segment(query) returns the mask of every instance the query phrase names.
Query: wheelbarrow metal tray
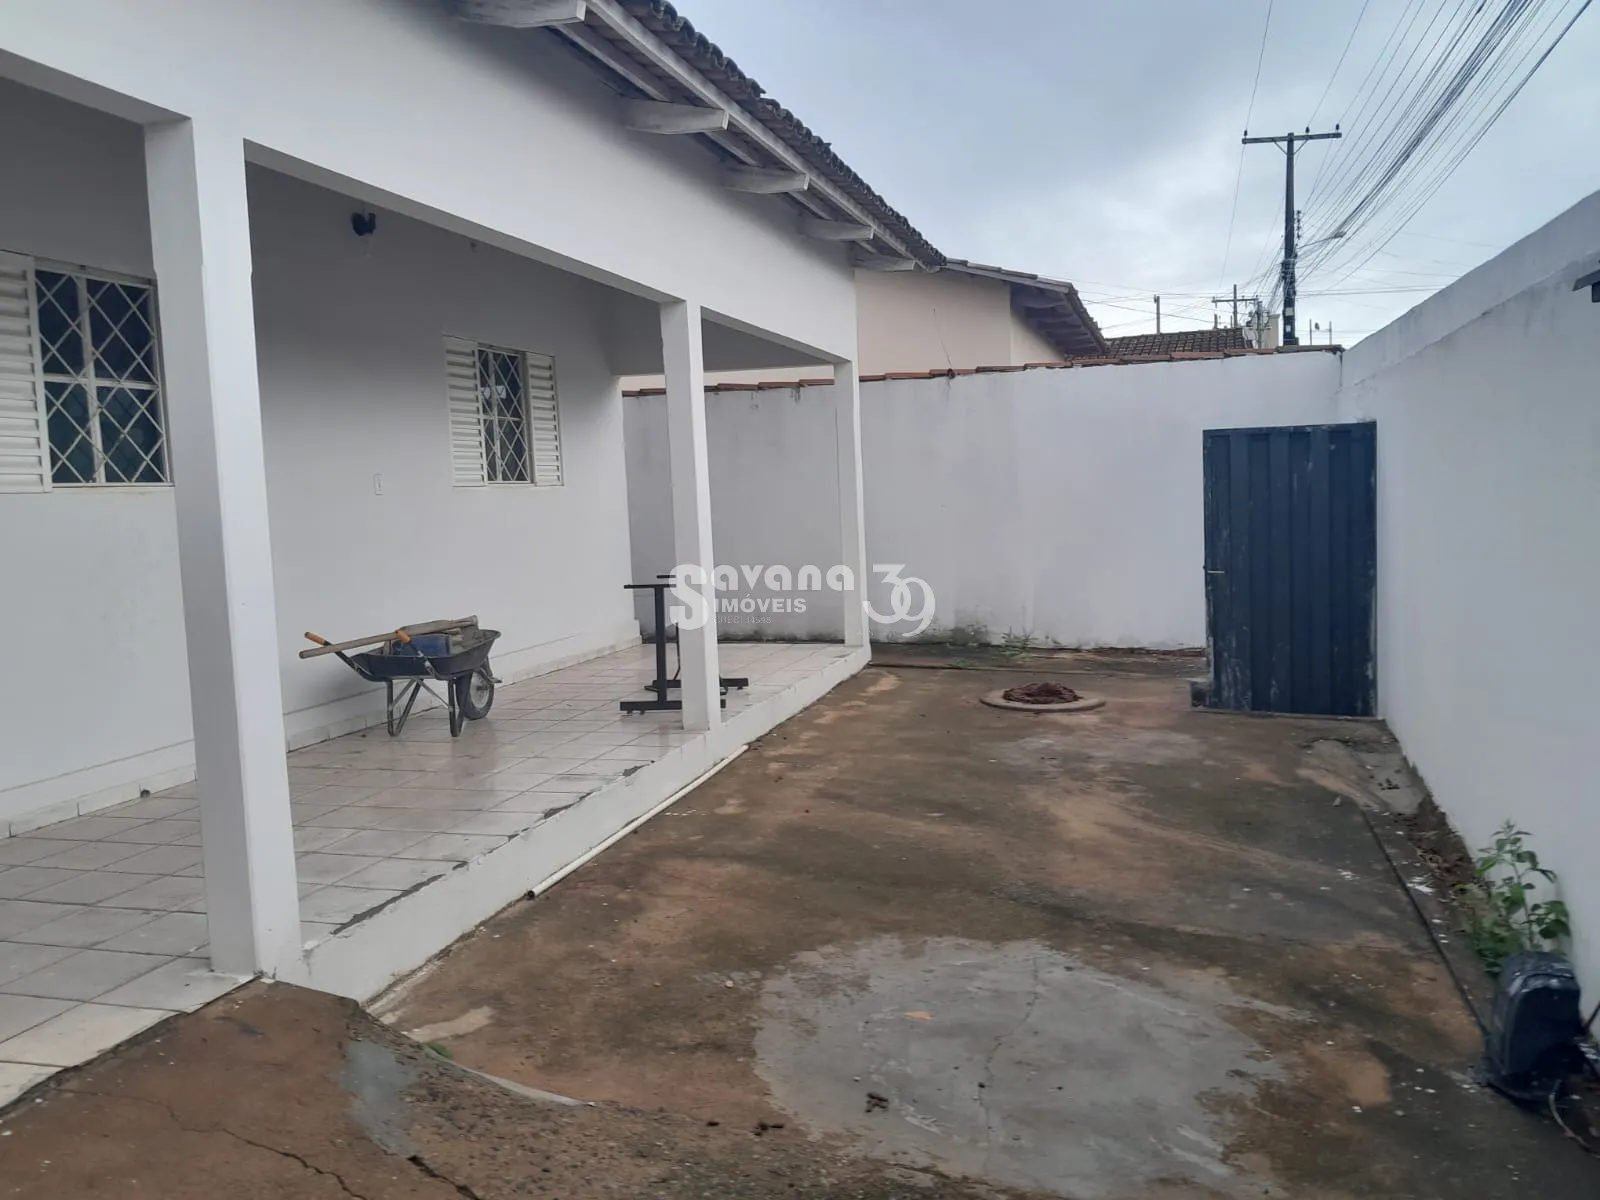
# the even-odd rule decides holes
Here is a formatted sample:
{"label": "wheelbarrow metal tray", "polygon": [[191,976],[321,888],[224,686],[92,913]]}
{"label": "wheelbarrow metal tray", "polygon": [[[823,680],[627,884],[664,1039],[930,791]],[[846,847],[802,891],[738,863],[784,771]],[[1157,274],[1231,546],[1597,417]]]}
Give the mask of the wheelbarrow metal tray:
{"label": "wheelbarrow metal tray", "polygon": [[384,680],[423,677],[453,677],[470,673],[485,665],[495,640],[500,636],[499,630],[467,629],[448,638],[448,652],[437,654],[430,651],[442,648],[431,638],[414,638],[411,645],[395,642],[389,643],[381,650],[350,655],[350,659],[369,678]]}

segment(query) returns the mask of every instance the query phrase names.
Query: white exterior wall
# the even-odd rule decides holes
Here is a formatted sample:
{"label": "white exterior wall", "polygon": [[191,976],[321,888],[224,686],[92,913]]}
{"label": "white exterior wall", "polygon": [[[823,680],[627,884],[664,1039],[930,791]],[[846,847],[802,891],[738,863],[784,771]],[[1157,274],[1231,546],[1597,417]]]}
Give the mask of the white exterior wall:
{"label": "white exterior wall", "polygon": [[[636,636],[625,591],[629,562],[621,401],[605,355],[602,288],[416,222],[391,217],[370,240],[350,235],[347,199],[278,174],[252,173],[258,341],[285,703],[291,743],[314,740],[327,724],[374,713],[375,690],[335,660],[300,661],[308,628],[336,640],[397,624],[474,613],[504,633],[493,660],[500,675],[513,678],[541,664],[599,650]],[[564,484],[558,488],[517,485],[458,488],[451,484],[442,338],[443,333],[554,355],[559,396]]]}
{"label": "white exterior wall", "polygon": [[1019,365],[1033,363],[1062,361],[1063,355],[1041,335],[1029,325],[1015,307],[1010,307],[1010,318],[1012,341],[1010,365]]}
{"label": "white exterior wall", "polygon": [[1600,992],[1600,808],[1595,781],[1596,730],[1600,730],[1600,644],[1594,639],[1595,601],[1600,585],[1600,308],[1570,289],[1573,279],[1600,266],[1600,195],[1595,195],[1349,352],[1340,417],[1378,421],[1378,606],[1380,710],[1469,848],[1484,846],[1507,818],[1531,832],[1530,845],[1558,874],[1573,916],[1575,956],[1590,999]]}
{"label": "white exterior wall", "polygon": [[[295,744],[368,723],[381,709],[381,693],[332,659],[298,660],[307,628],[337,639],[411,621],[476,612],[505,634],[494,662],[507,678],[637,636],[623,584],[629,573],[621,400],[605,348],[605,288],[389,213],[369,240],[349,231],[350,199],[258,168],[251,175],[257,330],[287,733]],[[193,755],[172,488],[82,488],[0,496],[0,624],[14,632],[7,655],[20,685],[0,692],[0,829],[61,815],[60,805],[108,803],[193,777]],[[0,140],[8,149],[8,186],[0,189],[0,248],[148,277],[151,271],[141,132],[133,125],[0,82]],[[453,488],[450,483],[441,335],[446,332],[553,354],[557,364],[566,484],[562,488]]]}
{"label": "white exterior wall", "polygon": [[[932,586],[938,604],[932,636],[953,631],[997,642],[1009,635],[1070,646],[1195,647],[1205,644],[1201,431],[1210,428],[1332,421],[1340,362],[1333,354],[1303,354],[875,382],[861,385],[868,563],[897,563]],[[715,544],[721,565],[833,565],[838,550],[831,386],[708,395]],[[658,447],[664,416],[659,396],[628,399],[628,437],[635,576],[646,579],[671,567],[660,509],[667,485]],[[836,593],[810,594],[805,615],[723,621],[725,637],[838,637]],[[870,594],[879,611],[889,612],[889,589],[875,580]],[[908,629],[874,625],[878,640]],[[775,595],[759,585],[752,597]]]}
{"label": "white exterior wall", "polygon": [[632,133],[621,127],[616,96],[583,67],[536,35],[460,23],[436,0],[276,0],[272,4],[187,0],[76,0],[68,18],[58,4],[8,4],[0,30],[0,73],[122,109],[137,120],[166,113],[219,121],[248,142],[256,159],[347,187],[375,205],[407,211],[652,298],[679,297],[798,345],[853,359],[855,330],[852,274],[843,247],[802,239],[791,208],[778,199],[734,193],[720,185],[715,158],[685,140]]}
{"label": "white exterior wall", "polygon": [[859,310],[860,371],[869,374],[1012,365],[1013,348],[1009,284],[942,271],[932,273],[920,271],[890,272],[858,271],[856,284]]}

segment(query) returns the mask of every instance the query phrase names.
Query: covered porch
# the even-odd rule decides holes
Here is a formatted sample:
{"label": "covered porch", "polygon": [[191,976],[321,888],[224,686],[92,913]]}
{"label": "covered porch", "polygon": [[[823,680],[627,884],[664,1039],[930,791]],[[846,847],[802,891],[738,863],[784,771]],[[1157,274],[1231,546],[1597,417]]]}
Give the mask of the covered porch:
{"label": "covered porch", "polygon": [[[280,976],[346,995],[367,997],[517,897],[540,892],[735,754],[746,742],[804,708],[859,668],[858,653],[842,645],[747,643],[723,647],[723,665],[751,677],[750,688],[732,693],[716,730],[686,731],[672,713],[622,714],[617,697],[642,696],[655,668],[649,647],[631,648],[504,686],[489,715],[452,740],[441,709],[419,713],[398,740],[378,729],[350,734],[290,754],[287,758],[303,967]],[[211,969],[200,801],[188,784],[0,841],[0,1020],[0,1082],[21,1090],[55,1070],[76,1065],[173,1013],[195,1009],[248,978]]]}
{"label": "covered porch", "polygon": [[[15,674],[35,683],[0,700],[0,1098],[257,974],[366,998],[515,898],[559,876],[866,662],[860,594],[831,592],[847,616],[842,644],[719,647],[715,620],[678,630],[680,711],[624,716],[617,707],[655,674],[634,613],[620,376],[658,370],[668,379],[673,563],[703,567],[707,583],[685,583],[715,611],[703,371],[765,362],[822,365],[843,380],[838,475],[819,484],[838,505],[837,561],[864,579],[853,304],[844,250],[804,236],[707,171],[618,141],[607,97],[595,105],[604,146],[624,170],[641,161],[680,202],[677,223],[629,236],[649,248],[704,237],[745,245],[737,287],[670,278],[666,254],[598,265],[573,242],[571,221],[481,212],[425,194],[427,178],[397,168],[375,184],[357,157],[296,158],[216,116],[155,112],[56,72],[30,69],[0,80],[0,133],[17,143],[17,184],[0,201],[0,554],[16,571],[7,596]],[[470,610],[502,634],[491,662],[504,683],[492,714],[452,742],[439,711],[418,712],[397,742],[382,735],[382,693],[332,661],[299,662],[306,629],[339,638]],[[751,677],[720,706],[720,676]],[[557,61],[555,83],[591,87]]]}

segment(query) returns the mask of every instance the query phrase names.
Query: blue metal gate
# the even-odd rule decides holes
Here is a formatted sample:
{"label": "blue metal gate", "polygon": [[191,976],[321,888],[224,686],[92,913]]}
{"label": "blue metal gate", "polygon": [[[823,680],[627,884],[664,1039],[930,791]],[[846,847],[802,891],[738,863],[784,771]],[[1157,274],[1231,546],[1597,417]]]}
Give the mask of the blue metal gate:
{"label": "blue metal gate", "polygon": [[1203,434],[1206,593],[1210,668],[1209,706],[1228,709],[1359,716],[1376,713],[1374,613],[1375,563],[1375,423],[1320,426],[1211,430]]}

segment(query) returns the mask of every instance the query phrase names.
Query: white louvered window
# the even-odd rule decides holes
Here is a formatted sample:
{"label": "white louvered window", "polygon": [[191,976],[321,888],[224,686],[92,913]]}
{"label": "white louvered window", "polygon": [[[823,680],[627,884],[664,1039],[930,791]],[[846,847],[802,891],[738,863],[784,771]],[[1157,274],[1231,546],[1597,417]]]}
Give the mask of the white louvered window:
{"label": "white louvered window", "polygon": [[548,355],[504,348],[457,338],[447,338],[445,348],[452,476],[456,486],[482,486],[486,484],[530,484],[555,487],[563,482],[559,421],[553,361]]}
{"label": "white louvered window", "polygon": [[116,485],[160,485],[170,482],[160,380],[153,287],[146,281],[40,262],[21,255],[0,254],[0,490],[41,490],[53,486]]}

